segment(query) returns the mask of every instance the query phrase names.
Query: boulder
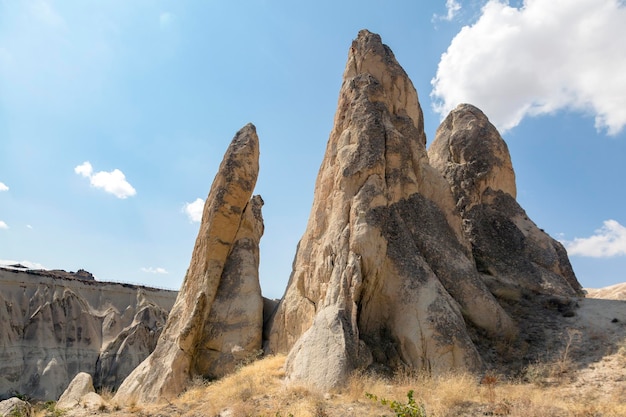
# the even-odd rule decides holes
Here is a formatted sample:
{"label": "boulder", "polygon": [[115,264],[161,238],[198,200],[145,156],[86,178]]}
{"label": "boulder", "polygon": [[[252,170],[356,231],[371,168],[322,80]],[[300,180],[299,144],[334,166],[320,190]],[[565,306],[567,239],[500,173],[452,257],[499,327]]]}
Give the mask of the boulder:
{"label": "boulder", "polygon": [[0,402],[0,417],[15,417],[13,416],[31,417],[33,414],[33,410],[31,405],[27,402],[15,397],[10,398]]}
{"label": "boulder", "polygon": [[81,399],[89,393],[95,393],[92,377],[89,373],[81,372],[76,374],[57,402],[56,407],[60,409],[69,409],[81,404]]}
{"label": "boulder", "polygon": [[465,320],[496,337],[514,337],[515,325],[483,283],[472,259],[471,245],[465,237],[450,186],[439,172],[429,165],[421,109],[415,89],[391,51],[377,35],[364,30],[360,32],[350,48],[333,128],[317,179],[311,216],[298,248],[288,286],[271,323],[268,348],[275,352],[290,352],[286,364],[288,380],[307,383],[323,390],[339,386],[353,369],[371,367],[390,370],[408,367],[434,372],[480,368],[481,360],[467,330]]}
{"label": "boulder", "polygon": [[193,251],[190,264],[177,299],[154,351],[124,381],[113,399],[117,404],[148,403],[169,400],[181,393],[191,377],[198,376],[208,378],[218,377],[229,371],[237,361],[260,350],[262,341],[263,303],[258,282],[258,245],[263,229],[261,214],[262,201],[260,197],[251,198],[258,175],[259,146],[255,126],[248,124],[238,132],[227,150],[206,200],[199,232]]}
{"label": "boulder", "polygon": [[472,245],[472,253],[478,268],[492,288],[504,285],[525,289],[533,292],[570,297],[582,295],[582,289],[575,276],[564,247],[532,222],[516,200],[515,176],[507,146],[496,129],[479,109],[469,104],[461,104],[448,115],[437,130],[436,136],[428,151],[431,163],[446,178],[453,192],[457,207],[463,219],[464,233]]}

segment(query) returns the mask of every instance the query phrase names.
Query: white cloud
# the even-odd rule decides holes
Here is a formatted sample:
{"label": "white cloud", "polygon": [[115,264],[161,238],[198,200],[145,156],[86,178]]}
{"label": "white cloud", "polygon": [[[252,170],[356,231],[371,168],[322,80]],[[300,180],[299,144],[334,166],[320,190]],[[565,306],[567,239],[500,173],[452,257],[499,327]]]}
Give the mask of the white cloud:
{"label": "white cloud", "polygon": [[101,188],[121,199],[124,199],[130,196],[134,196],[136,194],[136,190],[126,181],[125,176],[120,170],[116,169],[110,172],[101,171],[91,176],[90,181],[93,186],[97,188]]}
{"label": "white cloud", "polygon": [[435,109],[444,116],[457,105],[464,102],[471,103],[481,108],[501,131],[515,127],[524,117],[551,113],[563,109],[573,110],[594,114],[596,129],[606,129],[609,136],[619,133],[626,124],[626,56],[626,8],[618,0],[525,0],[521,8],[510,7],[504,0],[488,0],[478,21],[471,26],[465,26],[456,36],[440,60],[431,95],[435,103]]}
{"label": "white cloud", "polygon": [[9,227],[5,222],[0,220],[0,229],[8,229]]}
{"label": "white cloud", "polygon": [[9,189],[9,187],[3,183],[1,181],[0,183],[0,192],[4,191],[8,191]]}
{"label": "white cloud", "polygon": [[461,10],[461,6],[459,2],[455,0],[446,0],[446,5],[447,15],[434,15],[433,18],[435,20],[441,20],[452,21],[457,14],[457,12]]}
{"label": "white cloud", "polygon": [[118,198],[123,199],[136,194],[136,191],[131,184],[127,182],[124,173],[118,169],[109,172],[103,171],[93,173],[93,169],[90,163],[87,161],[82,164],[75,167],[74,170],[77,174],[90,179],[91,186],[102,189],[105,191],[114,195]]}
{"label": "white cloud", "polygon": [[156,268],[152,267],[142,267],[141,270],[142,272],[156,274],[168,274],[168,271],[163,268],[159,267]]}
{"label": "white cloud", "polygon": [[603,227],[595,231],[594,235],[586,238],[576,238],[572,241],[563,241],[569,255],[575,255],[589,257],[602,258],[626,255],[626,228],[618,222],[614,220],[607,220],[603,222]]}
{"label": "white cloud", "polygon": [[75,173],[76,173],[83,176],[88,178],[92,176],[93,169],[91,165],[88,161],[87,161],[82,164],[74,168]]}
{"label": "white cloud", "polygon": [[190,221],[195,222],[200,222],[202,218],[202,215],[204,207],[204,200],[198,197],[194,202],[190,203],[185,203],[183,208],[183,212],[187,215]]}
{"label": "white cloud", "polygon": [[26,228],[33,230],[31,229],[33,229],[32,225],[28,224],[27,223]]}
{"label": "white cloud", "polygon": [[20,261],[12,260],[0,260],[0,266],[1,264],[4,268],[5,267],[12,265],[22,265],[30,269],[48,269],[42,265],[42,264],[25,260]]}

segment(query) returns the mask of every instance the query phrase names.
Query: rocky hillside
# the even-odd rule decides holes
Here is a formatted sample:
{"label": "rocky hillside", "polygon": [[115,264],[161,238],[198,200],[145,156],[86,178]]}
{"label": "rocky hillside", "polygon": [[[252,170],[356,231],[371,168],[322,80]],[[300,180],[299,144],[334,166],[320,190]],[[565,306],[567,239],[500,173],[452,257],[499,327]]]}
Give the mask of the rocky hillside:
{"label": "rocky hillside", "polygon": [[622,283],[598,289],[586,289],[588,298],[592,298],[614,300],[619,300],[626,301],[626,283]]}
{"label": "rocky hillside", "polygon": [[96,386],[115,389],[130,372],[152,351],[176,297],[176,292],[132,285],[95,281],[89,272],[71,273],[63,271],[40,271],[0,268],[0,398],[6,398],[18,393],[37,399],[56,400],[77,373],[83,371],[92,374]]}

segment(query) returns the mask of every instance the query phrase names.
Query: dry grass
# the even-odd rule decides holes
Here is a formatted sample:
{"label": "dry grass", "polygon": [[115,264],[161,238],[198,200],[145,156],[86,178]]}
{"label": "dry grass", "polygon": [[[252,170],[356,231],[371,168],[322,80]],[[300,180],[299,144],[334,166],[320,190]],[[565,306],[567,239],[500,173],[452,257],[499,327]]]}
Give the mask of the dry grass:
{"label": "dry grass", "polygon": [[[626,405],[623,400],[626,395],[626,387],[619,382],[610,386],[600,386],[560,379],[550,385],[507,380],[504,376],[494,374],[476,375],[461,373],[443,375],[434,377],[410,371],[399,372],[390,379],[362,372],[354,374],[343,389],[328,393],[301,386],[285,386],[284,381],[284,356],[272,356],[257,361],[239,369],[233,374],[218,381],[210,382],[198,380],[176,400],[166,406],[141,407],[135,406],[123,410],[97,414],[121,417],[133,416],[240,417],[374,417],[395,415],[389,408],[367,398],[366,393],[405,403],[408,391],[413,389],[416,402],[424,405],[427,417],[450,417],[495,415],[517,417],[525,416],[549,417],[609,417],[626,416]],[[542,364],[549,369],[560,369],[564,364]],[[626,354],[619,351],[611,360],[618,361]],[[559,361],[567,360],[567,355],[562,355]]]}
{"label": "dry grass", "polygon": [[621,366],[626,367],[626,339],[619,344],[617,351],[617,355],[619,363]]}

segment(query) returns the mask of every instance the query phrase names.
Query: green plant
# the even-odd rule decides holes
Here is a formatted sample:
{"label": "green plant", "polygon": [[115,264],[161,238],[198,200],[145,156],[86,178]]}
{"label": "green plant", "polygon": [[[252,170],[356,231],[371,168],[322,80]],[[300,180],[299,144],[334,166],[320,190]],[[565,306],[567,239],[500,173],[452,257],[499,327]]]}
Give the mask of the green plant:
{"label": "green plant", "polygon": [[25,417],[25,415],[22,410],[23,409],[16,409],[18,408],[14,409],[7,415],[10,417]]}
{"label": "green plant", "polygon": [[17,398],[25,402],[30,402],[31,400],[31,398],[26,394],[20,393],[16,391],[13,391],[12,396]]}
{"label": "green plant", "polygon": [[54,401],[48,401],[43,404],[43,409],[45,412],[44,417],[60,417],[64,415],[66,413],[62,410],[57,408],[56,406],[56,402]]}
{"label": "green plant", "polygon": [[396,417],[427,417],[423,404],[416,403],[414,396],[414,391],[410,390],[407,394],[408,400],[406,404],[393,400],[389,400],[384,398],[380,398],[374,394],[368,393],[365,394],[368,398],[376,402],[380,402],[381,404],[389,407],[394,412]]}

